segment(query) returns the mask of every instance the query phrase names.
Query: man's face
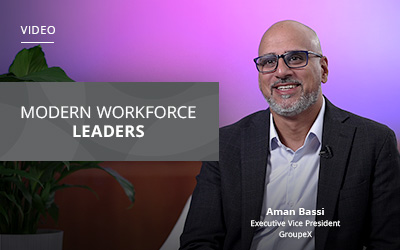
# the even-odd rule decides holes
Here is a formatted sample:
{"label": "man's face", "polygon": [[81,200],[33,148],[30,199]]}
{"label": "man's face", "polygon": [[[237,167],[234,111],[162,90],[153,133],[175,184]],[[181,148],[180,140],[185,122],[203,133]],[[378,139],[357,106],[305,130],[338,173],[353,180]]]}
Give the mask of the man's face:
{"label": "man's face", "polygon": [[[269,73],[259,73],[259,81],[260,89],[268,102],[272,111],[280,115],[287,116],[294,116],[303,112],[316,103],[318,99],[322,97],[320,86],[322,81],[326,83],[327,77],[327,61],[325,57],[321,58],[315,56],[309,53],[308,65],[302,68],[292,69],[287,66],[282,58],[279,59],[277,69]],[[289,51],[312,51],[320,54],[319,49],[315,42],[311,33],[303,30],[291,27],[282,27],[270,30],[260,43],[259,55],[272,54],[280,55]]]}

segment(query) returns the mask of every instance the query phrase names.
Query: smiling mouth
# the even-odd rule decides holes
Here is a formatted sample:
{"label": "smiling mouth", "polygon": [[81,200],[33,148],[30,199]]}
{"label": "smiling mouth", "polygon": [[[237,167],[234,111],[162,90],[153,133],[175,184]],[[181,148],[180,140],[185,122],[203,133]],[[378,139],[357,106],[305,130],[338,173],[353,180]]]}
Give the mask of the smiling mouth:
{"label": "smiling mouth", "polygon": [[274,89],[275,89],[279,91],[288,91],[293,89],[301,85],[301,83],[294,82],[290,82],[285,84],[280,83],[274,84],[271,88],[271,92],[273,88]]}
{"label": "smiling mouth", "polygon": [[290,84],[292,85],[287,85],[275,87],[276,89],[281,90],[287,90],[292,89],[300,85],[298,84]]}

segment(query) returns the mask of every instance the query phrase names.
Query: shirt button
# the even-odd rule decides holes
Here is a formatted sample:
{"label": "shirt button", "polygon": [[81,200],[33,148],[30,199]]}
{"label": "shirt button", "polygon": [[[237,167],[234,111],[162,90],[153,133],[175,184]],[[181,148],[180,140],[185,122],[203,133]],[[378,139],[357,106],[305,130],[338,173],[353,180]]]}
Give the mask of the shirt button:
{"label": "shirt button", "polygon": [[291,163],[291,165],[294,169],[295,168],[299,165],[296,163]]}

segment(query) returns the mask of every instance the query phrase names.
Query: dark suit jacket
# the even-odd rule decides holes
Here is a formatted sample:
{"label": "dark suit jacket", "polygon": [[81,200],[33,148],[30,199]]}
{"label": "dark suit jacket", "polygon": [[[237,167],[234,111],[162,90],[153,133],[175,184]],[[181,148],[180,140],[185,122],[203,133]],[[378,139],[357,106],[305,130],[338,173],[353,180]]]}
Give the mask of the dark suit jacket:
{"label": "dark suit jacket", "polygon": [[[325,208],[325,216],[317,216],[316,220],[341,220],[341,227],[315,227],[315,242],[316,250],[354,250],[363,249],[363,245],[370,249],[400,249],[400,158],[394,133],[386,126],[339,109],[327,100],[324,121],[322,146],[329,145],[333,156],[328,159],[321,156],[317,198],[317,209]],[[220,162],[205,162],[197,179],[197,185],[193,193],[192,202],[181,239],[181,249],[249,249],[251,244],[255,229],[250,226],[250,220],[260,220],[263,197],[267,160],[269,149],[269,110],[265,110],[253,114],[232,125],[220,129]]]}

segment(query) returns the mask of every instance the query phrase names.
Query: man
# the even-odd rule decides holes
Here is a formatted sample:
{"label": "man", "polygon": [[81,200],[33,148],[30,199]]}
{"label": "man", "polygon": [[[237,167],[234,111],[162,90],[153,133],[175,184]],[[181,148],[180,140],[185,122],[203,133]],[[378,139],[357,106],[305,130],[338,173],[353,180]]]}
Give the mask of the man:
{"label": "man", "polygon": [[400,249],[400,158],[394,133],[385,126],[334,107],[321,93],[321,83],[327,82],[328,72],[328,60],[322,53],[318,37],[312,29],[296,21],[282,21],[271,26],[262,37],[259,48],[259,56],[255,60],[259,74],[259,87],[271,108],[253,114],[232,125],[220,129],[220,162],[205,162],[198,177],[184,231],[181,237],[181,249],[262,249],[293,250],[364,249]]}

